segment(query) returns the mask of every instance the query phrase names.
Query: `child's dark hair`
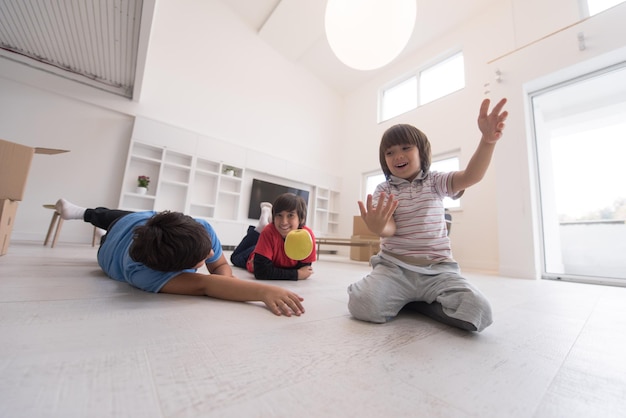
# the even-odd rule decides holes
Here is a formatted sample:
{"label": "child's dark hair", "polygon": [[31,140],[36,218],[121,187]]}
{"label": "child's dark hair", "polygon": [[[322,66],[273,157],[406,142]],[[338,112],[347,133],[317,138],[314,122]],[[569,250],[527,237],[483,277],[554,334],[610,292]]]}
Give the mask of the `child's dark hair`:
{"label": "child's dark hair", "polygon": [[305,225],[307,213],[307,205],[305,200],[300,196],[290,193],[284,193],[277,197],[272,206],[272,218],[274,218],[277,213],[284,211],[290,212],[295,211],[299,218],[299,228]]}
{"label": "child's dark hair", "polygon": [[385,159],[385,153],[391,146],[398,145],[415,145],[418,149],[420,160],[421,169],[424,173],[428,173],[431,162],[431,148],[430,143],[426,135],[414,126],[406,124],[397,124],[387,129],[384,133],[380,142],[379,155],[379,159],[383,173],[388,178],[391,173]]}
{"label": "child's dark hair", "polygon": [[212,242],[206,229],[191,217],[178,212],[164,211],[153,216],[143,225],[135,228],[133,239],[129,252],[130,256],[133,260],[141,263],[154,270],[165,272],[170,272],[193,268],[200,262],[206,259],[212,249]]}

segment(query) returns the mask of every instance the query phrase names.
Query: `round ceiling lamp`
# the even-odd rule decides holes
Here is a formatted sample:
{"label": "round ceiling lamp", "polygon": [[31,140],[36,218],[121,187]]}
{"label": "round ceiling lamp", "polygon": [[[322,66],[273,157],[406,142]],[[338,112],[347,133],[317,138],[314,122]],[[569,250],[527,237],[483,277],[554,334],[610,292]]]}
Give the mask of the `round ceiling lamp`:
{"label": "round ceiling lamp", "polygon": [[398,56],[406,46],[413,32],[416,16],[416,0],[328,0],[325,15],[325,28],[328,41],[332,50],[339,60],[349,67],[359,70],[372,70],[385,66]]}

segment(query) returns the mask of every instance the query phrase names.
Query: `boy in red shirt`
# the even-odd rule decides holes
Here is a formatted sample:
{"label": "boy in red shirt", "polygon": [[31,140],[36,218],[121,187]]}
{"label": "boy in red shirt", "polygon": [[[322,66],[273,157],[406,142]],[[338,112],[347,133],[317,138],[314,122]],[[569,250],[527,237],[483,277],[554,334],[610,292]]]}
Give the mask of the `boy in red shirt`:
{"label": "boy in red shirt", "polygon": [[[316,261],[315,238],[312,230],[305,225],[307,210],[306,203],[303,198],[291,193],[280,194],[273,205],[267,202],[261,203],[261,216],[258,225],[249,227],[246,235],[235,249],[230,258],[233,265],[239,267],[244,268],[253,273],[256,279],[265,280],[301,280],[308,279],[313,272],[312,262]],[[291,231],[304,228],[311,236],[313,250],[309,256],[302,260],[294,260],[288,257],[284,248],[285,238]]]}

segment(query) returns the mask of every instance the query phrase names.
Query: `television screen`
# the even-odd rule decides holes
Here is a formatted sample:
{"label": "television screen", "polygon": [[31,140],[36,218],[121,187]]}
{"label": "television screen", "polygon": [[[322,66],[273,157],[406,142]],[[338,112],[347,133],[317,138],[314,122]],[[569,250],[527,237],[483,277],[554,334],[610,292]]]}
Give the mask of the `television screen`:
{"label": "television screen", "polygon": [[261,213],[260,208],[260,203],[265,202],[273,203],[278,196],[284,193],[292,193],[300,196],[304,199],[308,206],[309,192],[304,190],[268,182],[256,179],[253,179],[248,214],[248,218],[253,219],[258,219]]}

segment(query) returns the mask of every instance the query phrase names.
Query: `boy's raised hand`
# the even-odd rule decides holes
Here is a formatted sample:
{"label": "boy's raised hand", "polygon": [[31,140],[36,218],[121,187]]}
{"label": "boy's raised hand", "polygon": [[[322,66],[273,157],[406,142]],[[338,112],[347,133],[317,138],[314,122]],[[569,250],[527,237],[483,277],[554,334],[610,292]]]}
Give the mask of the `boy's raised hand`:
{"label": "boy's raised hand", "polygon": [[376,207],[373,203],[373,198],[371,194],[367,196],[366,206],[361,200],[358,203],[360,210],[361,216],[370,231],[380,236],[392,234],[396,231],[389,230],[390,221],[399,203],[391,193],[387,198],[387,194],[381,191]]}
{"label": "boy's raised hand", "polygon": [[502,110],[508,99],[503,98],[495,105],[491,113],[488,113],[490,104],[490,100],[488,99],[483,100],[480,109],[478,120],[478,126],[482,134],[484,141],[488,143],[494,143],[502,137],[502,132],[505,127],[505,121],[508,115],[508,112]]}

